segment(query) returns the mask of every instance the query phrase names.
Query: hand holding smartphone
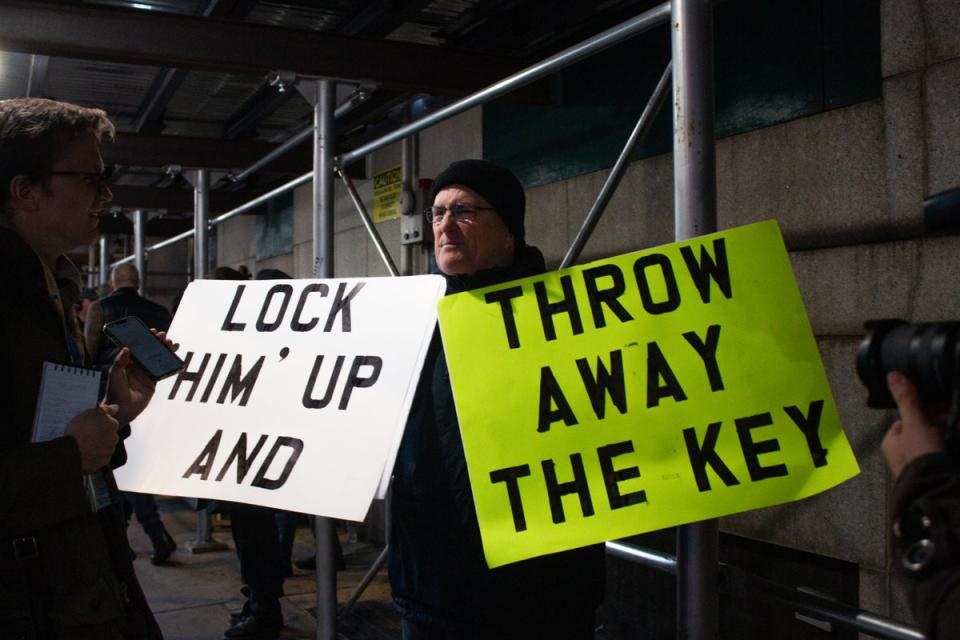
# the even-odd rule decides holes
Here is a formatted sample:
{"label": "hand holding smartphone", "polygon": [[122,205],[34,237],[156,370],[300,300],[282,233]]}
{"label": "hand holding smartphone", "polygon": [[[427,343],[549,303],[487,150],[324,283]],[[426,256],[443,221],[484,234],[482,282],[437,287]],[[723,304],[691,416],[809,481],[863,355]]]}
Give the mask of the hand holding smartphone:
{"label": "hand holding smartphone", "polygon": [[152,379],[157,381],[179,372],[184,366],[184,362],[162,341],[153,334],[142,321],[135,317],[129,316],[105,325],[103,331],[108,338],[120,347],[127,347],[130,351],[132,358]]}

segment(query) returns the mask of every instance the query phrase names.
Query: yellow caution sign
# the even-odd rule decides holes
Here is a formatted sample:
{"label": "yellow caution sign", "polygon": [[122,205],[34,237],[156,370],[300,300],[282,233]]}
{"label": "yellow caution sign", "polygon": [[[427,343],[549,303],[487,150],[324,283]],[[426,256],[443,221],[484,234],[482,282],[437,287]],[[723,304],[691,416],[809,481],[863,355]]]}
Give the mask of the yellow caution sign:
{"label": "yellow caution sign", "polygon": [[375,223],[397,218],[401,216],[400,202],[402,191],[402,176],[400,164],[374,174],[373,211],[373,218]]}
{"label": "yellow caution sign", "polygon": [[438,306],[442,335],[487,562],[494,567],[532,557],[653,530],[792,501],[825,491],[860,472],[844,433],[777,224],[768,221],[444,298]]}

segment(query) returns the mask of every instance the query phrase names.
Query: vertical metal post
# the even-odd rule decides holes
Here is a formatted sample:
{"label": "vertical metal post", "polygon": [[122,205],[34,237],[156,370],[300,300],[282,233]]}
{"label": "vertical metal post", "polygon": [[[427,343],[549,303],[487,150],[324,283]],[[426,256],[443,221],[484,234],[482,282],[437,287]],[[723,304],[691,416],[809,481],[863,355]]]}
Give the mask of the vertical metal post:
{"label": "vertical metal post", "polygon": [[95,286],[95,271],[97,267],[96,247],[93,243],[88,246],[88,254],[87,271],[86,286],[92,288]]}
{"label": "vertical metal post", "polygon": [[[99,239],[99,282],[98,284],[101,288],[105,287],[109,277],[109,246],[108,237],[105,235],[101,235]],[[102,294],[106,292],[102,290],[98,293]]]}
{"label": "vertical metal post", "polygon": [[[675,237],[677,241],[716,231],[716,171],[714,129],[712,0],[673,0],[671,6],[674,106]],[[717,635],[719,615],[717,593],[718,563],[718,520],[712,520],[679,527],[677,535],[677,638],[681,640],[714,640]]]}
{"label": "vertical metal post", "polygon": [[672,3],[672,45],[674,72],[673,77],[675,116],[674,122],[675,228],[676,239],[681,240],[716,231],[716,172],[714,126],[713,28],[711,0],[679,0]]}
{"label": "vertical metal post", "polygon": [[[193,173],[194,199],[194,244],[193,279],[203,278],[208,269],[207,260],[208,227],[209,213],[209,171],[205,169],[198,169]],[[209,509],[209,503],[204,506],[197,511],[197,526],[195,539],[186,544],[187,550],[192,554],[204,553],[222,550],[227,548],[226,544],[218,541],[213,536],[212,516]]]}
{"label": "vertical metal post", "polygon": [[333,212],[334,196],[334,149],[333,112],[335,83],[328,80],[317,80],[316,85],[316,100],[314,104],[313,140],[314,144],[313,161],[314,178],[313,185],[313,222],[314,266],[315,276],[322,278],[331,278],[334,274]]}
{"label": "vertical metal post", "polygon": [[145,235],[146,213],[143,209],[138,209],[133,212],[134,221],[134,245],[135,265],[140,277],[140,285],[139,290],[141,295],[145,293],[147,276],[146,270]]}
{"label": "vertical metal post", "polygon": [[[401,140],[401,175],[402,189],[412,195],[414,194],[414,182],[416,175],[418,134],[415,133]],[[421,247],[420,243],[413,244],[401,243],[400,274],[405,276],[416,274],[417,265],[416,257]],[[410,110],[409,105],[406,110],[405,121],[410,121]],[[416,210],[413,215],[420,214]]]}
{"label": "vertical metal post", "polygon": [[[334,113],[335,83],[330,80],[316,80],[315,85],[314,118],[313,191],[313,227],[314,267],[316,278],[330,278],[334,276]],[[317,619],[316,640],[337,640],[337,608],[336,575],[334,552],[334,537],[336,533],[333,519],[318,516],[315,520],[317,601]]]}
{"label": "vertical metal post", "polygon": [[194,247],[194,272],[195,278],[203,278],[208,270],[207,257],[209,207],[209,171],[205,169],[197,169],[195,173],[194,188],[194,218],[195,224]]}

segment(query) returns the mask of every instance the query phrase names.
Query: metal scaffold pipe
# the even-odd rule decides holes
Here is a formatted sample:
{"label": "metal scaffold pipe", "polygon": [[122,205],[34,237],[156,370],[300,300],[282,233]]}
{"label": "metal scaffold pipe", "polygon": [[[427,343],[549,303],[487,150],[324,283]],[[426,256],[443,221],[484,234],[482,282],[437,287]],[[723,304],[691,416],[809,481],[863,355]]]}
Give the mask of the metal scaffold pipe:
{"label": "metal scaffold pipe", "polygon": [[544,77],[631,37],[667,22],[670,16],[670,3],[663,3],[629,20],[623,22],[583,42],[568,48],[450,105],[378,139],[340,156],[338,165],[344,167],[373,152],[449,118]]}

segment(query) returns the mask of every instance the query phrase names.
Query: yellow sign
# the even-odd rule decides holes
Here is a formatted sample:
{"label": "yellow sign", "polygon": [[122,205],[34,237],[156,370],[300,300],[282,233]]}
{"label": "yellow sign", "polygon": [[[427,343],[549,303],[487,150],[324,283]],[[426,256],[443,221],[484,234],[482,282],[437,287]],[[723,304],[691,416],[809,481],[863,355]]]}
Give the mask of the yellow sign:
{"label": "yellow sign", "polygon": [[492,567],[566,549],[795,500],[825,491],[860,472],[844,433],[777,224],[767,221],[677,243],[447,297],[439,303],[442,335],[487,562]]}
{"label": "yellow sign", "polygon": [[387,220],[399,218],[401,214],[400,207],[400,201],[402,190],[401,166],[397,165],[374,174],[373,217],[375,223]]}

